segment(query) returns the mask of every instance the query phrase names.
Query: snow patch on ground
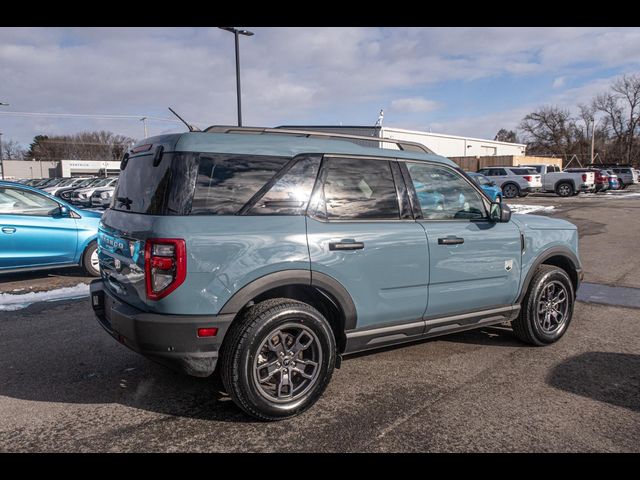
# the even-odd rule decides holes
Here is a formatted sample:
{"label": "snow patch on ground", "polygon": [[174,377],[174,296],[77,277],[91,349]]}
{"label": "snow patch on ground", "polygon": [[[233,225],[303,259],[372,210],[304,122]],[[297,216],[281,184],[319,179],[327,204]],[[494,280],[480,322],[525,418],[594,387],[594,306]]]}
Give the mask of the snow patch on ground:
{"label": "snow patch on ground", "polygon": [[89,285],[84,283],[80,283],[72,287],[67,287],[40,292],[31,292],[23,294],[0,293],[0,311],[13,311],[25,308],[34,303],[48,301],[55,301],[78,298],[84,297],[89,295]]}
{"label": "snow patch on ground", "polygon": [[513,213],[522,214],[530,214],[536,212],[551,212],[555,210],[555,206],[532,205],[520,204],[507,204]]}

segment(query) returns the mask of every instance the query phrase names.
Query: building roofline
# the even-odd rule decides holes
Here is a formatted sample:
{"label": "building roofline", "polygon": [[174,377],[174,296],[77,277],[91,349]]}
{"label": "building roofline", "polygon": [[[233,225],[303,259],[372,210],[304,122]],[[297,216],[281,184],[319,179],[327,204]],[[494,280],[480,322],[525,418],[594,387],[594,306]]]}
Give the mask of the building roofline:
{"label": "building roofline", "polygon": [[377,129],[402,133],[408,133],[422,135],[428,135],[437,137],[448,138],[463,139],[484,142],[490,142],[505,145],[526,147],[526,144],[499,141],[495,140],[464,136],[436,133],[405,129],[396,127],[382,126],[374,126],[368,125],[364,126],[352,125],[281,125],[274,128],[291,129],[308,129],[319,128],[370,129]]}

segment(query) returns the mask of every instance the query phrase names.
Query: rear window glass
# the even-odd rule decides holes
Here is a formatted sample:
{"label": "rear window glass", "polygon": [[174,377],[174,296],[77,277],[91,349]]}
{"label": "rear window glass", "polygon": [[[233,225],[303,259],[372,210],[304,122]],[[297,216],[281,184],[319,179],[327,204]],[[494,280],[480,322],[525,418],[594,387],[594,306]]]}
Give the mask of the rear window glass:
{"label": "rear window glass", "polygon": [[153,167],[153,155],[143,155],[142,156],[132,157],[127,161],[125,169],[121,172],[118,187],[114,196],[113,209],[130,212],[149,214],[160,214],[164,212],[165,199],[169,185],[170,175],[170,161],[162,161],[157,167]]}
{"label": "rear window glass", "polygon": [[535,169],[531,168],[512,168],[511,170],[514,174],[519,175],[526,175],[535,174],[537,173]]}
{"label": "rear window glass", "polygon": [[112,209],[128,212],[161,215],[235,215],[292,159],[286,157],[246,155],[183,153],[166,153],[158,166],[153,166],[153,155],[145,155],[130,158],[121,174]]}

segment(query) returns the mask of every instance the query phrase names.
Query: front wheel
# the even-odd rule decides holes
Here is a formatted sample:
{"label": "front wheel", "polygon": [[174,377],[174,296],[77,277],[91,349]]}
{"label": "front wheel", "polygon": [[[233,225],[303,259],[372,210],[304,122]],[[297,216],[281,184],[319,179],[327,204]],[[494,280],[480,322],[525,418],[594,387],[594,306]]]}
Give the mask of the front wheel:
{"label": "front wheel", "polygon": [[85,251],[83,255],[83,267],[87,274],[91,276],[98,277],[100,276],[99,260],[97,252],[97,243],[94,241],[89,244]]}
{"label": "front wheel", "polygon": [[521,310],[519,315],[512,323],[513,330],[516,337],[525,342],[537,346],[541,346],[553,343],[560,339],[566,331],[572,317],[575,297],[573,286],[569,277],[563,269],[552,265],[541,265],[536,271],[521,305]]}
{"label": "front wheel", "polygon": [[232,325],[221,351],[220,374],[226,390],[237,405],[250,415],[262,420],[271,421],[294,416],[301,413],[313,405],[323,393],[332,375],[335,364],[336,350],[335,340],[329,323],[316,309],[307,304],[293,300],[280,298],[264,301],[251,307],[239,318]]}

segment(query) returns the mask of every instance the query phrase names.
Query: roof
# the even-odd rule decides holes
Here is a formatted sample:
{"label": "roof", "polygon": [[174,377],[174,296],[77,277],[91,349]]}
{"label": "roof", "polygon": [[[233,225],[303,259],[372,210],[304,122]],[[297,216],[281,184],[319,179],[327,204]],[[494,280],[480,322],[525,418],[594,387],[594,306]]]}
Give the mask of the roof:
{"label": "roof", "polygon": [[162,135],[141,140],[138,144],[147,144],[151,143],[164,144],[166,150],[193,152],[266,155],[292,157],[307,153],[318,153],[385,157],[440,162],[457,168],[457,164],[446,158],[438,155],[392,149],[361,146],[346,140],[308,138],[288,135],[238,133],[186,132],[181,134],[172,134]]}

